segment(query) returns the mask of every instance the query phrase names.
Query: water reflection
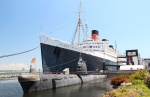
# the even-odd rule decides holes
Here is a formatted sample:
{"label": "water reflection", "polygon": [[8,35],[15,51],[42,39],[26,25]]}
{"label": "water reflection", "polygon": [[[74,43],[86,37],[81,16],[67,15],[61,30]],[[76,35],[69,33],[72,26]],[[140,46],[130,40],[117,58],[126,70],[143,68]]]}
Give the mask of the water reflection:
{"label": "water reflection", "polygon": [[49,90],[34,92],[29,93],[25,94],[23,94],[23,97],[63,97],[61,96],[66,97],[102,97],[102,95],[106,92],[110,90],[112,90],[112,86],[109,84],[108,79],[101,79],[101,80],[93,82],[82,84],[65,87],[56,89],[57,90]]}
{"label": "water reflection", "polygon": [[19,83],[18,82],[17,78],[9,78],[7,79],[0,79],[0,97],[102,97],[102,95],[106,92],[110,90],[112,90],[112,86],[109,83],[108,79],[102,79],[98,81],[88,83],[84,83],[83,85],[80,84],[66,87],[55,89],[57,90],[49,90],[34,92],[29,93],[25,94],[24,95],[21,87]]}

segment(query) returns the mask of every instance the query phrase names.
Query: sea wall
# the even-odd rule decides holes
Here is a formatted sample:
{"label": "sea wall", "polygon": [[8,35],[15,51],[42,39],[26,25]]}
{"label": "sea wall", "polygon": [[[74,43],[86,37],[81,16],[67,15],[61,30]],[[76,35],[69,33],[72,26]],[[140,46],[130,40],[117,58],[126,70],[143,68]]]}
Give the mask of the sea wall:
{"label": "sea wall", "polygon": [[8,75],[0,75],[0,78],[11,78],[18,77],[20,75],[18,74],[10,74]]}

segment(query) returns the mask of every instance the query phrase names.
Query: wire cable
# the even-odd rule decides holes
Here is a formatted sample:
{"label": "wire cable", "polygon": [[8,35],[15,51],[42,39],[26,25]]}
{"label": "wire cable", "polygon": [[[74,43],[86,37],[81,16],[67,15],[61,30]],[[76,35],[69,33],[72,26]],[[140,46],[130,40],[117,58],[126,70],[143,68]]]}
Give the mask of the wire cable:
{"label": "wire cable", "polygon": [[[30,52],[40,47],[41,46],[36,46],[38,47],[32,48],[32,49],[21,52],[17,53],[11,54],[0,56],[0,58],[8,57],[13,56],[14,56],[26,53]],[[47,38],[44,43],[49,39]]]}
{"label": "wire cable", "polygon": [[47,67],[48,68],[52,68],[56,67],[67,64],[68,63],[72,62],[80,58],[75,58],[77,59],[74,59],[70,61],[60,64],[55,66]]}
{"label": "wire cable", "polygon": [[6,55],[0,56],[0,58],[8,57],[18,55],[32,51],[40,47],[38,46],[34,48],[29,50],[17,53]]}
{"label": "wire cable", "polygon": [[[74,11],[72,12],[66,16],[61,20],[58,22],[52,27],[50,28],[52,29],[49,29],[45,32],[47,33],[51,33],[57,30],[50,31],[50,30],[56,28],[54,27],[58,27],[58,25],[59,25],[67,19],[69,19],[67,18],[74,14],[72,14]],[[60,29],[59,27],[58,29]],[[61,28],[62,28],[62,27],[61,26]]]}
{"label": "wire cable", "polygon": [[61,26],[61,27],[50,32],[47,31],[46,34],[49,34],[60,30],[64,28],[69,25],[73,24],[75,21],[76,20],[72,21],[73,22],[69,23],[66,25]]}

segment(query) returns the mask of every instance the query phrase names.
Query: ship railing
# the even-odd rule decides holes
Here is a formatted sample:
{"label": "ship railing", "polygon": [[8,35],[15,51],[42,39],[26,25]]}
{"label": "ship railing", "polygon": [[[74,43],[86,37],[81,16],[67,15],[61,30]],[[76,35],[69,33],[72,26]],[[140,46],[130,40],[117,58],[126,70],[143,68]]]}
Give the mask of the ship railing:
{"label": "ship railing", "polygon": [[[44,72],[44,74],[64,74],[64,72]],[[77,74],[74,72],[69,72],[69,74]]]}
{"label": "ship railing", "polygon": [[135,72],[136,71],[138,70],[122,70],[114,71],[104,70],[104,72],[102,73],[106,74],[110,73],[109,74],[117,73],[115,74],[126,74],[124,73],[130,74]]}
{"label": "ship railing", "polygon": [[102,75],[104,73],[101,71],[77,71],[78,74],[93,74],[98,75]]}
{"label": "ship railing", "polygon": [[[88,72],[82,71],[78,71],[76,72],[69,72],[69,74],[74,74],[78,73],[79,74],[99,74],[100,75],[101,74],[102,76],[103,72],[104,71],[86,71]],[[44,72],[44,74],[64,74],[64,72]]]}

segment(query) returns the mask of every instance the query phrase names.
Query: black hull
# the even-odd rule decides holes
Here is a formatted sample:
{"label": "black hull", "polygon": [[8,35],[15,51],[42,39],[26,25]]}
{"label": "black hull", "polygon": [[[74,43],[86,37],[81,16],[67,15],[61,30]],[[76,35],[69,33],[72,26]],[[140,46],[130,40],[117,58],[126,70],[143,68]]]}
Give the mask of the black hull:
{"label": "black hull", "polygon": [[30,91],[35,91],[36,89],[37,88],[33,89],[32,89],[34,85],[36,82],[34,81],[28,81],[24,82],[20,82],[20,84],[24,93],[28,93]]}
{"label": "black hull", "polygon": [[[77,63],[79,59],[80,53],[75,51],[70,50],[58,47],[53,47],[55,46],[48,45],[41,43],[41,52],[42,62],[43,70],[44,74],[46,72],[62,72],[65,68],[69,68],[69,71],[72,72],[76,72]],[[90,55],[83,53],[81,53],[81,56],[84,61],[86,61],[87,66],[87,70],[90,71],[103,70],[104,68],[104,64],[109,65],[115,65],[118,63],[108,60],[98,57]]]}

